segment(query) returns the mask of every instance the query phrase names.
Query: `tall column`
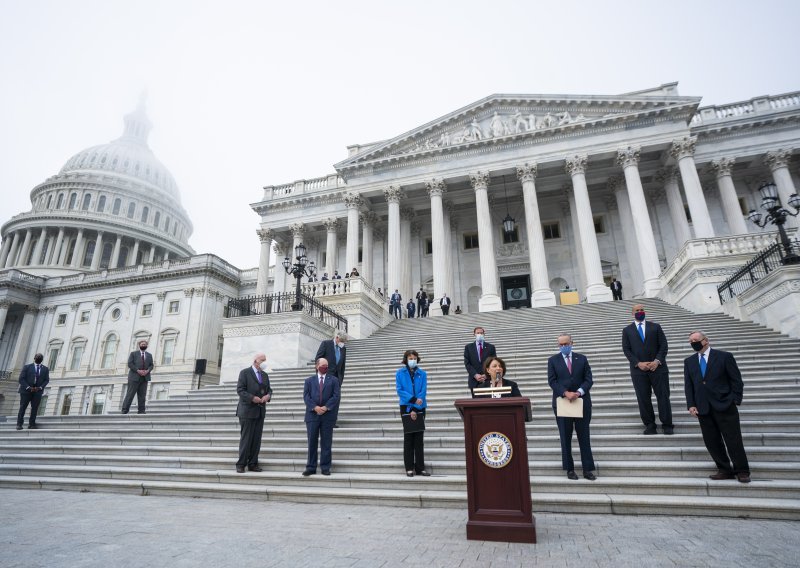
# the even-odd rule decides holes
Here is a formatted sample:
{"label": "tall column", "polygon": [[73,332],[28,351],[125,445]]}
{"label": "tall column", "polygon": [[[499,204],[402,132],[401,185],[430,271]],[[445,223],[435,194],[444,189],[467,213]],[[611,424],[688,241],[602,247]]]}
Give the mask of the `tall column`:
{"label": "tall column", "polygon": [[360,273],[361,278],[370,286],[373,280],[373,245],[374,241],[373,230],[377,217],[373,211],[365,211],[360,214],[362,226],[362,263]]}
{"label": "tall column", "polygon": [[31,266],[37,266],[41,264],[40,261],[44,244],[47,237],[46,232],[46,228],[42,228],[39,236],[36,242],[31,259]]}
{"label": "tall column", "polygon": [[444,238],[444,271],[443,275],[444,279],[444,288],[453,303],[460,302],[458,305],[464,305],[454,285],[454,279],[452,245],[453,241],[452,234],[456,227],[456,220],[452,217],[453,205],[451,202],[443,202]]}
{"label": "tall column", "polygon": [[664,184],[664,188],[670,213],[670,217],[675,236],[677,249],[680,250],[685,242],[692,238],[691,232],[686,215],[678,181],[678,173],[675,168],[670,167],[659,171],[655,174],[655,179]]}
{"label": "tall column", "polygon": [[27,351],[36,349],[31,343],[31,338],[36,316],[38,309],[33,307],[26,307],[19,333],[12,352],[11,365],[11,370],[21,370],[22,366],[27,362]]}
{"label": "tall column", "polygon": [[153,263],[155,259],[156,247],[154,244],[150,244],[149,251],[148,259],[147,263]]}
{"label": "tall column", "polygon": [[[789,206],[789,199],[791,195],[797,193],[795,185],[788,167],[788,163],[791,156],[791,152],[783,149],[767,152],[764,158],[764,163],[769,167],[778,190],[779,196],[783,207],[792,210]],[[787,228],[797,228],[800,224],[797,217],[787,216],[785,226]]]}
{"label": "tall column", "polygon": [[[56,245],[57,239],[56,235],[51,234],[48,238],[48,244],[47,251],[45,257],[42,261],[42,264],[47,266],[51,265],[54,259],[57,258],[57,253],[55,245]],[[63,229],[59,229],[59,232],[63,231]]]}
{"label": "tall column", "polygon": [[579,229],[586,279],[586,297],[588,302],[612,301],[611,289],[604,283],[599,251],[585,175],[588,159],[588,155],[576,155],[566,159],[566,171],[571,176],[574,194],[575,206]]}
{"label": "tall column", "polygon": [[574,266],[576,274],[576,280],[571,283],[567,282],[569,286],[579,291],[579,297],[585,297],[586,283],[585,264],[583,258],[583,253],[581,245],[580,229],[574,197],[574,192],[571,187],[561,188],[568,201],[560,203],[563,215],[569,215],[570,219],[576,257],[576,262]]}
{"label": "tall column", "polygon": [[479,312],[502,310],[502,301],[498,292],[498,281],[499,277],[496,263],[492,224],[488,196],[488,186],[490,179],[489,173],[480,171],[470,175],[470,180],[475,192],[479,246],[479,252],[482,294],[479,300]]}
{"label": "tall column", "polygon": [[414,288],[411,277],[411,245],[412,221],[415,216],[414,210],[410,208],[401,208],[400,213],[400,245],[401,249],[400,262],[400,290],[403,300],[403,308],[413,293]]}
{"label": "tall column", "polygon": [[526,164],[516,168],[518,178],[522,183],[527,241],[529,250],[529,263],[533,287],[532,302],[532,307],[551,306],[557,305],[554,292],[550,288],[545,249],[535,185],[535,180],[538,168],[537,164]]}
{"label": "tall column", "polygon": [[338,234],[339,221],[335,218],[328,218],[323,220],[323,223],[326,228],[327,235],[326,246],[326,263],[325,272],[327,272],[329,278],[333,279],[334,273],[337,269]]}
{"label": "tall column", "polygon": [[388,229],[387,240],[388,238],[386,297],[389,298],[394,291],[400,289],[402,285],[400,268],[401,260],[400,227],[400,200],[405,197],[403,190],[397,186],[390,186],[383,191],[388,204]]}
{"label": "tall column", "polygon": [[682,178],[696,238],[711,238],[715,236],[708,209],[693,157],[695,152],[697,137],[692,135],[673,141],[670,153],[678,162]]}
{"label": "tall column", "polygon": [[109,266],[109,269],[114,269],[118,267],[121,248],[122,236],[118,234],[116,239]]}
{"label": "tall column", "polygon": [[92,258],[91,266],[90,270],[95,271],[99,269],[101,259],[103,252],[103,237],[104,233],[102,231],[98,231],[97,234],[94,251]]}
{"label": "tall column", "polygon": [[3,267],[9,267],[14,266],[20,242],[21,236],[20,238],[21,232],[16,230],[13,235],[13,241],[7,257]]}
{"label": "tall column", "polygon": [[71,267],[76,268],[81,266],[82,262],[82,250],[84,241],[83,232],[84,231],[81,227],[78,232],[73,250],[72,260]]}
{"label": "tall column", "polygon": [[640,146],[629,146],[617,150],[617,164],[623,168],[639,252],[639,258],[642,266],[643,286],[643,293],[645,297],[656,297],[661,291],[663,286],[659,277],[660,271],[659,258],[650,218],[638,168],[638,164],[640,157]]}
{"label": "tall column", "polygon": [[620,223],[622,228],[624,249],[630,272],[630,281],[623,283],[624,289],[627,290],[626,297],[640,296],[643,286],[643,281],[639,250],[636,238],[628,193],[622,179],[616,175],[608,179],[607,187],[613,193],[619,214]]}
{"label": "tall column", "polygon": [[[268,288],[269,264],[270,256],[270,250],[274,236],[274,231],[271,229],[260,229],[256,231],[260,241],[260,250],[256,291],[256,295],[263,295],[267,294]],[[276,259],[275,272],[279,269],[284,269],[281,265],[281,259]]]}
{"label": "tall column", "polygon": [[69,246],[72,240],[71,235],[67,235],[65,230],[64,237],[60,250],[58,252],[58,258],[55,264],[62,267],[66,266],[66,261],[69,250]]}
{"label": "tall column", "polygon": [[738,200],[731,174],[732,169],[735,159],[723,157],[711,162],[710,169],[715,173],[721,201],[727,222],[730,234],[735,235],[744,234],[748,233],[745,221]]}
{"label": "tall column", "polygon": [[138,258],[139,248],[140,244],[140,240],[134,240],[134,246],[128,260],[128,266],[136,265]]}
{"label": "tall column", "polygon": [[358,264],[359,234],[359,221],[360,207],[364,204],[364,200],[358,195],[353,194],[349,194],[344,197],[345,205],[347,209],[347,221],[345,274],[351,272]]}
{"label": "tall column", "polygon": [[286,292],[286,279],[287,275],[284,268],[281,263],[288,253],[288,244],[281,239],[275,238],[273,246],[276,256],[276,261],[274,275],[273,294],[280,294]]}
{"label": "tall column", "polygon": [[6,236],[2,243],[2,248],[0,248],[0,268],[4,268],[10,252],[11,246],[13,239],[11,232],[8,232]]}
{"label": "tall column", "polygon": [[[442,195],[446,192],[446,186],[443,180],[434,179],[426,183],[428,193],[430,198],[431,208],[432,252],[433,252],[432,261],[434,292],[434,298],[439,299],[446,293],[452,295],[452,290],[446,289],[445,276],[445,251],[446,241]],[[432,315],[441,315],[438,302],[433,302]]]}
{"label": "tall column", "polygon": [[30,250],[30,244],[32,237],[32,229],[27,229],[26,233],[20,252],[17,263],[15,263],[19,266],[23,266],[27,264],[27,257]]}
{"label": "tall column", "polygon": [[9,308],[11,304],[8,300],[2,299],[0,302],[0,336],[3,336],[3,329],[6,319]]}

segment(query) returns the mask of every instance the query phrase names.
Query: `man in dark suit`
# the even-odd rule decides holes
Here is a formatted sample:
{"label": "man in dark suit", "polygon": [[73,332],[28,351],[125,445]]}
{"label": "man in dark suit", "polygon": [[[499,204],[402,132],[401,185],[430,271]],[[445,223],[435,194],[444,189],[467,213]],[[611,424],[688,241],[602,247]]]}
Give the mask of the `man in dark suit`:
{"label": "man in dark suit", "polygon": [[343,383],[346,363],[346,343],[348,339],[347,334],[341,331],[337,331],[333,339],[322,341],[315,356],[315,360],[322,358],[334,363],[327,373],[338,378],[340,385]]}
{"label": "man in dark suit", "polygon": [[239,400],[236,413],[240,423],[240,433],[239,456],[236,466],[237,473],[245,473],[245,466],[251,471],[259,472],[263,469],[257,464],[261,445],[266,403],[270,402],[272,391],[266,369],[266,356],[262,353],[257,353],[254,358],[252,366],[241,370],[237,382],[237,393]]}
{"label": "man in dark suit", "polygon": [[16,430],[23,430],[24,417],[29,404],[31,407],[31,413],[29,419],[29,429],[37,429],[36,418],[39,406],[42,398],[43,390],[49,382],[49,369],[42,364],[43,360],[43,354],[37,353],[34,357],[34,363],[23,366],[20,376],[18,381],[20,385],[18,391],[20,395],[20,406],[17,418]]}
{"label": "man in dark suit", "polygon": [[442,315],[448,315],[451,303],[450,299],[445,292],[439,302],[442,311]]}
{"label": "man in dark suit", "polygon": [[392,308],[392,312],[396,319],[400,319],[402,316],[402,297],[397,288],[394,293],[390,297],[390,305]]}
{"label": "man in dark suit", "polygon": [[488,357],[497,357],[495,346],[485,341],[485,329],[479,326],[474,328],[473,333],[475,338],[473,342],[466,344],[464,350],[464,364],[468,374],[468,383],[471,393],[474,388],[488,386],[488,378],[484,371],[484,364]]}
{"label": "man in dark suit", "polygon": [[736,361],[731,353],[716,349],[712,350],[705,334],[700,331],[693,331],[689,337],[690,344],[697,353],[686,358],[684,362],[684,384],[688,410],[691,415],[698,418],[704,442],[718,469],[717,473],[710,476],[711,480],[736,479],[742,483],[750,483],[750,470],[743,444],[738,410],[743,398],[743,382]]}
{"label": "man in dark suit", "polygon": [[590,442],[591,400],[589,392],[593,383],[591,369],[587,359],[584,355],[572,351],[573,342],[570,334],[562,334],[558,337],[559,353],[548,358],[548,383],[553,391],[552,406],[555,414],[559,397],[565,397],[571,401],[579,398],[583,398],[583,418],[556,417],[561,442],[562,468],[567,471],[567,477],[572,480],[578,479],[574,469],[574,463],[571,451],[571,443],[573,428],[576,430],[579,444],[584,478],[593,481],[597,478],[593,472],[595,468]]}
{"label": "man in dark suit", "polygon": [[665,435],[672,435],[674,431],[671,408],[668,368],[666,362],[668,347],[666,336],[659,324],[645,320],[644,304],[637,304],[632,307],[634,322],[622,329],[622,349],[630,364],[630,372],[637,399],[641,419],[645,426],[644,435],[653,435],[657,433],[655,418],[651,397],[654,391],[657,401],[659,418]]}
{"label": "man in dark suit", "polygon": [[148,342],[142,339],[139,343],[139,350],[133,351],[129,356],[127,364],[129,369],[126,395],[123,402],[122,413],[127,414],[132,403],[134,395],[137,395],[138,414],[145,414],[147,386],[151,378],[151,373],[153,369],[153,355],[147,352]]}
{"label": "man in dark suit", "polygon": [[323,475],[331,475],[333,426],[336,422],[340,397],[340,384],[338,379],[329,373],[329,364],[325,358],[321,358],[316,361],[316,373],[305,380],[303,394],[306,410],[304,420],[307,428],[308,448],[307,463],[302,475],[307,476],[316,474],[318,459],[317,452],[320,445],[319,464]]}
{"label": "man in dark suit", "polygon": [[418,315],[418,317],[424,317],[423,312],[423,305],[427,298],[427,294],[421,286],[419,290],[416,294],[417,306],[416,312]]}
{"label": "man in dark suit", "polygon": [[613,298],[615,301],[622,300],[622,286],[621,282],[617,281],[616,278],[612,278],[612,280],[609,286],[611,289]]}

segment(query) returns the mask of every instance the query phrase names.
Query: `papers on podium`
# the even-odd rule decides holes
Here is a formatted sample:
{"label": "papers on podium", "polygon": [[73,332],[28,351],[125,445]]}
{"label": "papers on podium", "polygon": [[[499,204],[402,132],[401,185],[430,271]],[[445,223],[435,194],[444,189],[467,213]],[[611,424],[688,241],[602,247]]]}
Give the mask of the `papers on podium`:
{"label": "papers on podium", "polygon": [[557,400],[556,413],[557,417],[572,418],[583,418],[583,398],[578,398],[573,401],[571,401],[565,397],[559,397]]}

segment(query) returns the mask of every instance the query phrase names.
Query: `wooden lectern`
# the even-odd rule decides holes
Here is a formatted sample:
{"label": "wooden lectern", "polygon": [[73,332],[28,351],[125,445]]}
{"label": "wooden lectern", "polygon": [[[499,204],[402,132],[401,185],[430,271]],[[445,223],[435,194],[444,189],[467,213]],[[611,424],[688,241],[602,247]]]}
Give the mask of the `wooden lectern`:
{"label": "wooden lectern", "polygon": [[475,540],[536,543],[535,521],[532,512],[530,477],[525,422],[531,421],[531,406],[529,398],[510,397],[489,399],[459,399],[454,402],[464,421],[468,500],[467,540]]}

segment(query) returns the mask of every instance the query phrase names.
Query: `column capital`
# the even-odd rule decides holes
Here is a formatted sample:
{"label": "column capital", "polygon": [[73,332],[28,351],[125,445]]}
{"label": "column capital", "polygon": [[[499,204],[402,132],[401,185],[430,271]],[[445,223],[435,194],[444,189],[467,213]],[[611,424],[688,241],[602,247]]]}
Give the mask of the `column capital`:
{"label": "column capital", "polygon": [[588,155],[584,154],[570,156],[566,158],[565,165],[565,170],[568,175],[573,176],[579,174],[584,174],[586,170],[588,162]]}
{"label": "column capital", "polygon": [[400,186],[391,185],[383,190],[385,198],[388,203],[398,203],[407,196],[406,195]]}
{"label": "column capital", "polygon": [[274,238],[276,232],[272,229],[260,229],[255,231],[259,239],[262,244],[271,242]]}
{"label": "column capital", "polygon": [[140,295],[131,295],[130,298],[132,304],[134,305],[138,304],[138,303],[140,299]]}
{"label": "column capital", "polygon": [[9,300],[5,299],[0,299],[0,309],[7,309],[10,307],[11,303]]}
{"label": "column capital", "polygon": [[613,193],[619,189],[626,189],[623,185],[623,179],[620,175],[615,175],[608,178],[606,186],[609,191]]}
{"label": "column capital", "polygon": [[488,172],[479,171],[474,173],[469,174],[470,181],[472,186],[474,190],[487,189],[489,183],[490,177]]}
{"label": "column capital", "polygon": [[400,218],[405,221],[411,221],[415,216],[416,215],[414,210],[410,208],[402,208],[400,211]]}
{"label": "column capital", "polygon": [[421,222],[417,221],[412,221],[410,227],[412,235],[413,234],[419,234],[422,228],[422,226]]}
{"label": "column capital", "polygon": [[637,166],[640,159],[641,146],[629,146],[618,149],[616,161],[618,165],[624,168],[632,166]]}
{"label": "column capital", "polygon": [[374,211],[362,211],[360,214],[360,219],[363,225],[368,226],[374,226],[378,219],[378,217]]}
{"label": "column capital", "polygon": [[159,292],[155,295],[157,295],[157,299],[162,302],[164,301],[166,296],[166,292]]}
{"label": "column capital", "polygon": [[452,215],[455,210],[455,206],[452,201],[443,201],[443,210],[446,214],[451,215]]}
{"label": "column capital", "polygon": [[428,193],[430,197],[438,196],[442,196],[447,190],[446,184],[443,180],[434,178],[426,183],[426,188]]}
{"label": "column capital", "polygon": [[337,218],[329,217],[331,218],[326,218],[322,221],[324,226],[325,226],[328,233],[336,233],[339,226],[339,222]]}
{"label": "column capital", "polygon": [[663,187],[659,188],[656,188],[648,193],[653,203],[661,203],[665,201],[666,197],[666,193]]}
{"label": "column capital", "polygon": [[682,138],[673,140],[670,150],[671,156],[677,160],[679,160],[685,157],[693,157],[695,153],[697,140],[697,136],[686,136]]}
{"label": "column capital", "polygon": [[301,221],[297,223],[289,224],[289,229],[291,232],[293,237],[302,239],[304,232],[304,225]]}
{"label": "column capital", "polygon": [[34,315],[34,316],[38,314],[40,310],[38,307],[34,306],[26,306],[24,311],[26,315],[31,314],[29,315]]}
{"label": "column capital", "polygon": [[778,168],[787,167],[791,156],[791,151],[786,149],[777,149],[766,153],[763,160],[765,165],[769,167],[770,171],[774,173]]}
{"label": "column capital", "polygon": [[94,300],[94,307],[99,310],[102,306],[103,304],[103,300]]}
{"label": "column capital", "polygon": [[356,194],[346,194],[343,199],[347,209],[358,209],[364,205],[365,201],[360,195]]}
{"label": "column capital", "polygon": [[516,166],[516,173],[519,180],[523,183],[527,182],[534,181],[537,175],[538,171],[538,165],[535,163],[530,164],[526,163],[522,166]]}
{"label": "column capital", "polygon": [[604,201],[606,206],[609,211],[615,211],[618,209],[618,205],[617,200],[615,195],[605,195]]}
{"label": "column capital", "polygon": [[714,172],[717,178],[725,176],[730,176],[733,166],[735,162],[735,158],[722,157],[718,159],[713,160],[710,164],[710,170]]}
{"label": "column capital", "polygon": [[185,297],[189,298],[194,296],[195,292],[195,289],[193,288],[186,288],[183,290]]}
{"label": "column capital", "polygon": [[678,180],[680,176],[678,169],[673,167],[667,167],[658,170],[655,174],[654,177],[655,180],[660,183],[665,184]]}

